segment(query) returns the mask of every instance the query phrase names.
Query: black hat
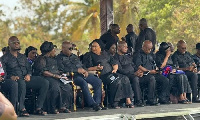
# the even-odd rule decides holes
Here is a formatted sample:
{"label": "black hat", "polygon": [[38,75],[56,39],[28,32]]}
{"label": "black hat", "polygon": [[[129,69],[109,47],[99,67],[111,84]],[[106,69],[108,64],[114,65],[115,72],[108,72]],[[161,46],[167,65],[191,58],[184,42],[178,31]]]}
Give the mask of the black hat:
{"label": "black hat", "polygon": [[52,42],[44,41],[46,42],[42,43],[42,46],[41,44],[40,48],[42,55],[44,55],[53,50],[54,48],[54,46]]}
{"label": "black hat", "polygon": [[196,45],[196,49],[200,49],[200,43],[197,43]]}
{"label": "black hat", "polygon": [[169,48],[170,47],[168,43],[167,42],[163,42],[160,44],[159,51],[163,51],[163,52]]}

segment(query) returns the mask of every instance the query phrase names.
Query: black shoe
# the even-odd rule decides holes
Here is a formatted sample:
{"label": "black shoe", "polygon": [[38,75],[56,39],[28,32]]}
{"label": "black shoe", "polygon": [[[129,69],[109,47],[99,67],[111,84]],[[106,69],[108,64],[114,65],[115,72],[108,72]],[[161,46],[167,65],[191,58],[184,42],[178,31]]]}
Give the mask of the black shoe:
{"label": "black shoe", "polygon": [[171,102],[166,100],[160,100],[159,103],[162,104],[171,104]]}
{"label": "black shoe", "polygon": [[142,101],[140,99],[138,102],[137,100],[136,106],[139,107],[144,107],[144,105]]}
{"label": "black shoe", "polygon": [[192,101],[194,103],[200,103],[200,100],[197,98],[193,98]]}
{"label": "black shoe", "polygon": [[98,111],[102,109],[99,105],[95,104],[94,106],[93,104],[93,110]]}
{"label": "black shoe", "polygon": [[145,103],[151,106],[159,106],[161,104],[156,101],[147,101],[147,103]]}

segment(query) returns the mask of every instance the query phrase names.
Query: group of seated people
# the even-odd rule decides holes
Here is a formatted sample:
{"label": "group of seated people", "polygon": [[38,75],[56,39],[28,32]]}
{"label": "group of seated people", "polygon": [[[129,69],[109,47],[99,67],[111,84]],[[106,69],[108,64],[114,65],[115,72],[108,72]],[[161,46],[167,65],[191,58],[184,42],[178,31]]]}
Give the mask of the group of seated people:
{"label": "group of seated people", "polygon": [[[96,111],[102,110],[102,82],[107,92],[108,101],[112,108],[117,109],[121,108],[121,103],[125,103],[127,108],[134,108],[134,104],[139,107],[143,107],[146,105],[170,104],[170,95],[176,96],[179,104],[188,104],[194,102],[199,102],[198,97],[198,75],[200,68],[200,43],[196,44],[197,53],[193,56],[188,52],[186,50],[187,45],[185,41],[181,40],[177,42],[177,51],[173,52],[173,45],[169,43],[163,42],[160,44],[159,51],[152,53],[153,46],[151,41],[145,40],[142,45],[142,49],[132,54],[127,53],[128,47],[126,41],[120,41],[116,44],[110,44],[107,50],[104,50],[105,46],[100,39],[93,40],[89,46],[89,51],[82,56],[78,56],[72,53],[73,48],[72,43],[68,41],[64,41],[61,46],[61,51],[57,56],[56,53],[55,46],[52,42],[44,41],[40,47],[41,55],[38,55],[36,47],[30,46],[25,50],[25,54],[20,54],[20,40],[15,36],[11,36],[8,41],[8,45],[3,56],[1,57],[1,61],[5,75],[1,77],[1,91],[5,94],[9,94],[8,98],[14,107],[19,116],[29,116],[24,104],[26,92],[27,89],[32,89],[38,92],[38,95],[36,103],[35,114],[42,115],[64,113],[71,113],[69,109],[72,105],[73,91],[71,84],[66,84],[62,81],[63,79],[67,81],[72,79],[71,73],[73,73],[73,82],[75,85],[80,86],[83,94],[85,103]],[[146,88],[147,99],[146,104],[144,104],[142,92]],[[94,92],[93,96],[89,92],[88,83],[92,85]],[[99,71],[101,75],[97,76],[90,73],[89,71]],[[187,93],[192,93],[192,98],[187,98]]]}

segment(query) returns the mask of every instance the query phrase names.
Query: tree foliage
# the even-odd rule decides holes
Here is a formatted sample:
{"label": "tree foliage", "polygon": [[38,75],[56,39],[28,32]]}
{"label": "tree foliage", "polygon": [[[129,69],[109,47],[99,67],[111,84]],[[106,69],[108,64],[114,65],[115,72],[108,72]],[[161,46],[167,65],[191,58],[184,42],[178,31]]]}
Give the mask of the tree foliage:
{"label": "tree foliage", "polygon": [[[0,9],[0,38],[1,42],[0,47],[7,46],[7,41],[10,35],[16,35],[21,41],[23,51],[27,46],[32,45],[38,48],[44,40],[52,41],[58,46],[60,46],[61,42],[65,40],[71,41],[77,44],[79,48],[83,51],[87,51],[88,44],[93,40],[100,37],[100,0],[81,0],[77,2],[70,0],[20,0],[21,8],[16,7],[15,10],[18,11],[27,11],[25,16],[20,16],[13,18],[2,19],[6,14]],[[166,41],[171,42],[175,45],[178,40],[183,39],[188,43],[189,52],[194,50],[195,43],[200,42],[199,38],[200,36],[198,28],[200,27],[200,1],[198,0],[113,0],[114,4],[114,22],[120,25],[121,29],[120,37],[127,35],[125,27],[129,24],[133,24],[135,28],[136,33],[139,33],[138,25],[139,19],[144,18],[148,19],[148,25],[156,31],[157,37],[158,42]],[[3,6],[0,4],[0,8]]]}

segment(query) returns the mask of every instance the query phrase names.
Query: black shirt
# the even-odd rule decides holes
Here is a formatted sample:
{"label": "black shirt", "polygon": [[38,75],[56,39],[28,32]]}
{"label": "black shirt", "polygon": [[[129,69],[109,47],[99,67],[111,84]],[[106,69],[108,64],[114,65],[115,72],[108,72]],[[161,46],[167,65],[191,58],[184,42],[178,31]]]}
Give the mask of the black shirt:
{"label": "black shirt", "polygon": [[200,57],[195,54],[192,56],[194,61],[197,66],[198,71],[200,71]]}
{"label": "black shirt", "polygon": [[[155,59],[157,67],[159,67],[160,68],[165,58],[166,54],[164,53],[162,53],[158,51],[156,54],[156,59]],[[168,57],[168,60],[166,64],[167,65],[171,65],[169,66],[175,67],[172,60],[171,55]]]}
{"label": "black shirt", "polygon": [[138,38],[136,42],[136,49],[135,47],[136,52],[140,51],[142,47],[143,42],[146,40],[150,40],[152,42],[153,46],[153,51],[155,51],[156,37],[156,35],[154,31],[150,28],[146,28],[146,29],[140,31]]}
{"label": "black shirt", "polygon": [[59,72],[56,58],[44,56],[39,56],[34,63],[33,67],[34,71],[34,75],[43,75],[44,71],[48,71],[54,74],[60,74],[60,70]]}
{"label": "black shirt", "polygon": [[119,39],[117,35],[114,36],[110,33],[112,32],[107,32],[101,36],[100,39],[104,44],[105,47],[107,44],[111,44],[115,43],[117,46],[117,41],[118,43]]}
{"label": "black shirt", "polygon": [[133,60],[134,58],[134,63],[135,63],[137,68],[141,65],[143,67],[149,70],[155,70],[156,69],[155,56],[153,53],[147,54],[142,51],[144,50],[140,50],[134,57]]}
{"label": "black shirt", "polygon": [[30,74],[32,74],[31,69],[31,67],[27,60],[26,56],[20,53],[17,53],[17,57],[16,57],[9,52],[6,53],[6,54],[2,56],[1,60],[3,68],[5,72],[5,78],[10,79],[11,76],[17,76],[21,78],[19,79],[22,79],[28,74],[32,75]]}
{"label": "black shirt", "polygon": [[86,68],[97,66],[100,64],[102,67],[103,65],[103,70],[101,71],[101,75],[108,74],[106,73],[112,72],[113,68],[112,69],[112,65],[114,65],[118,63],[113,59],[114,58],[107,53],[108,52],[103,51],[102,50],[101,55],[98,55],[92,52],[87,53],[87,56],[84,56],[83,60],[83,64],[87,67]]}
{"label": "black shirt", "polygon": [[63,72],[64,73],[70,72],[74,72],[78,73],[78,68],[83,68],[83,66],[81,62],[78,57],[74,54],[72,54],[69,56],[66,55],[61,52],[56,58],[57,58],[58,66],[59,70]]}
{"label": "black shirt", "polygon": [[128,55],[123,55],[115,54],[114,58],[118,63],[118,72],[125,75],[134,74],[135,70],[135,68],[134,70],[135,66],[132,59],[132,56]]}
{"label": "black shirt", "polygon": [[176,67],[180,68],[184,68],[188,67],[192,65],[193,62],[194,64],[194,61],[191,54],[188,52],[187,51],[183,54],[181,54],[178,50],[175,52],[174,53],[172,56],[173,63],[177,66]]}
{"label": "black shirt", "polygon": [[137,35],[133,32],[128,33],[126,36],[125,35],[127,45],[128,45],[129,50],[131,50],[132,47],[133,51],[134,53],[135,51],[135,46],[137,38]]}

